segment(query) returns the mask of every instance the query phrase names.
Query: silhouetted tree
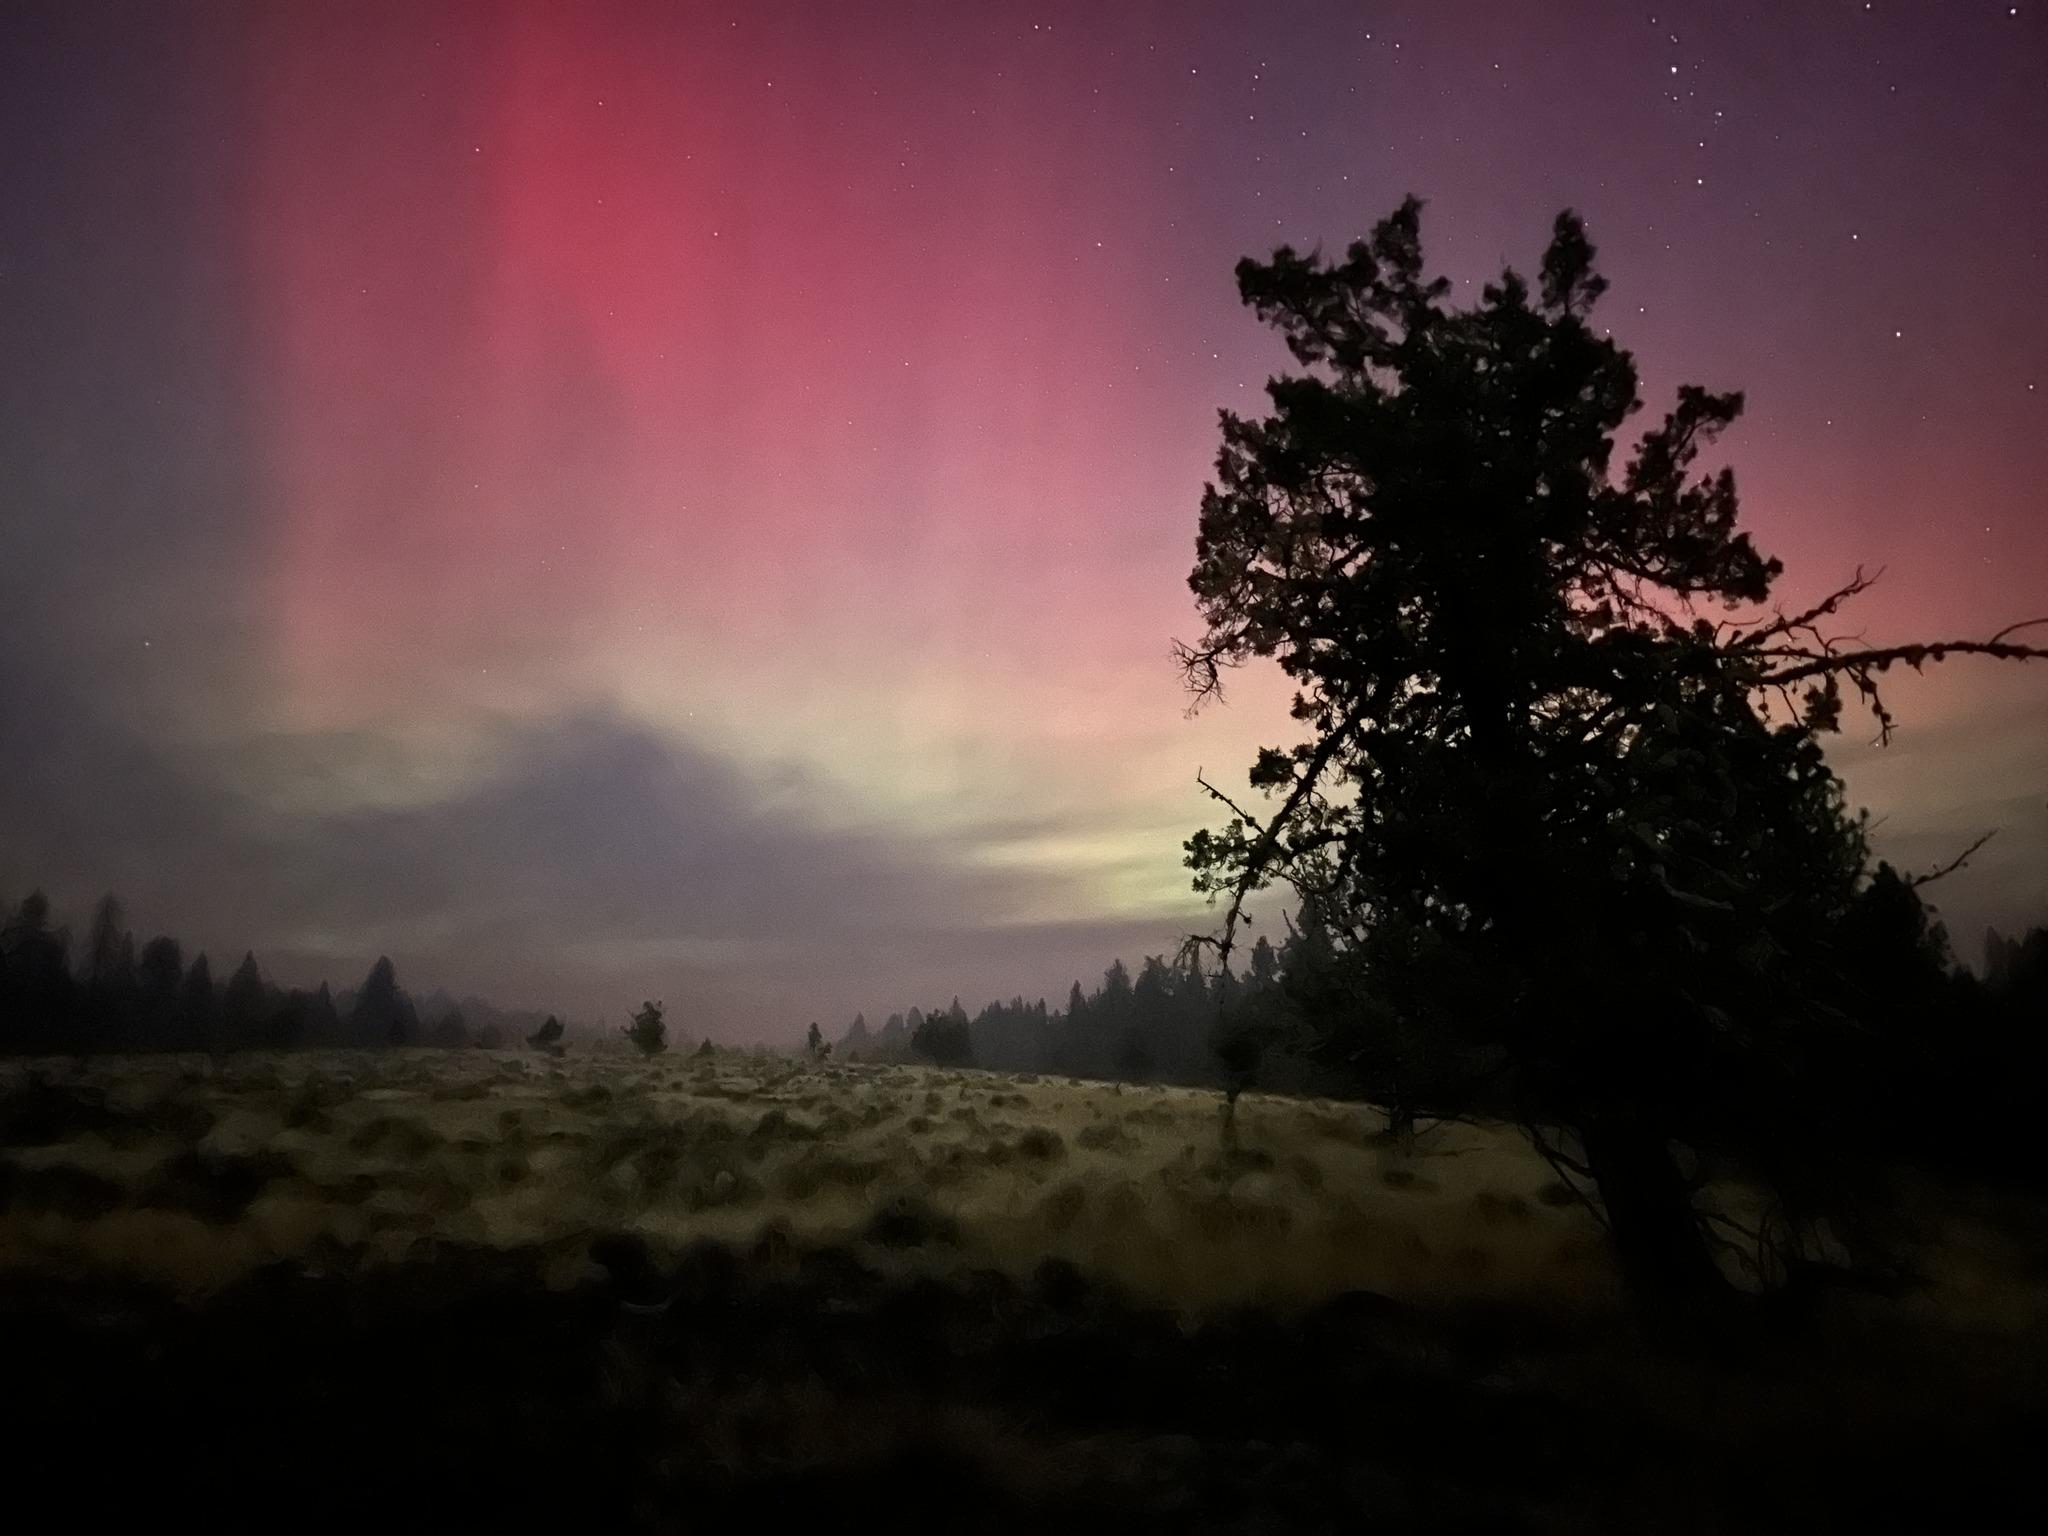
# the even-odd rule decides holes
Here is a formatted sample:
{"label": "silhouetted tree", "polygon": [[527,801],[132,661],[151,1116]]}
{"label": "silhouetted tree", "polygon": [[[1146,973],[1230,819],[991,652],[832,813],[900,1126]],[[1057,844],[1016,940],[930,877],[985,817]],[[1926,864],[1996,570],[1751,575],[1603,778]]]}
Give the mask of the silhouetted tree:
{"label": "silhouetted tree", "polygon": [[1248,972],[1254,983],[1261,985],[1272,985],[1278,980],[1280,967],[1278,953],[1267,937],[1261,933],[1252,949]]}
{"label": "silhouetted tree", "polygon": [[656,1001],[646,1001],[638,1011],[632,1015],[631,1023],[623,1031],[631,1042],[645,1055],[652,1056],[665,1050],[667,1044],[663,1005]]}
{"label": "silhouetted tree", "polygon": [[52,925],[48,898],[39,890],[24,899],[0,936],[0,975],[6,983],[4,1027],[10,1032],[9,1048],[26,1052],[65,1049],[73,1022],[76,989],[67,966],[68,932]]}
{"label": "silhouetted tree", "polygon": [[1094,1064],[1097,1057],[1096,1043],[1102,1032],[1078,980],[1071,984],[1067,1004],[1047,1045],[1043,1069],[1082,1076],[1095,1069]]}
{"label": "silhouetted tree", "polygon": [[451,1009],[438,1020],[432,1029],[432,1041],[436,1046],[447,1049],[463,1048],[469,1044],[469,1033],[460,1007]]}
{"label": "silhouetted tree", "polygon": [[2018,937],[2007,937],[1994,928],[1987,930],[1984,940],[1984,981],[1988,989],[2002,996],[2014,997],[2039,995],[2048,984],[2048,927],[2037,926]]}
{"label": "silhouetted tree", "polygon": [[159,1048],[176,1043],[180,1030],[180,990],[184,975],[182,952],[176,939],[158,935],[142,947],[138,962],[139,1033],[142,1044]]}
{"label": "silhouetted tree", "polygon": [[108,1049],[132,1043],[140,1004],[135,948],[118,899],[109,893],[95,907],[81,961],[81,991],[76,1043],[78,1049]]}
{"label": "silhouetted tree", "polygon": [[221,1011],[222,1045],[230,1049],[248,1048],[260,1043],[266,1008],[265,989],[255,957],[250,951],[232,974],[222,994]]}
{"label": "silhouetted tree", "polygon": [[125,978],[123,974],[129,937],[121,904],[115,896],[107,893],[95,906],[83,955],[81,981],[90,988],[103,988],[119,985]]}
{"label": "silhouetted tree", "polygon": [[968,1021],[956,998],[951,1009],[920,1016],[914,1008],[910,1013],[919,1020],[911,1036],[910,1047],[916,1054],[937,1065],[954,1066],[971,1064],[972,1048]]}
{"label": "silhouetted tree", "polygon": [[207,955],[202,952],[195,957],[187,973],[181,996],[181,1033],[185,1047],[190,1048],[209,1043],[213,1038],[217,1023],[218,1002]]}
{"label": "silhouetted tree", "polygon": [[1268,1056],[1276,1054],[1290,1037],[1302,1033],[1283,987],[1285,976],[1281,954],[1262,934],[1254,947],[1250,971],[1241,979],[1226,971],[1219,976],[1214,995],[1215,1013],[1205,1041],[1225,1093],[1224,1118],[1226,1133],[1234,1131],[1236,1100],[1257,1083]]}
{"label": "silhouetted tree", "polygon": [[1241,1004],[1221,1010],[1209,1045],[1221,1071],[1225,1095],[1225,1124],[1234,1125],[1236,1104],[1241,1095],[1256,1083],[1260,1067],[1275,1035],[1269,1018],[1247,1006]]}
{"label": "silhouetted tree", "polygon": [[413,1004],[396,982],[395,968],[389,958],[380,956],[356,994],[350,1011],[349,1032],[358,1043],[406,1046],[419,1036],[419,1021]]}
{"label": "silhouetted tree", "polygon": [[1126,1029],[1117,1053],[1116,1068],[1119,1076],[1128,1081],[1142,1083],[1150,1080],[1157,1066],[1154,1055],[1137,1028]]}
{"label": "silhouetted tree", "polygon": [[1132,991],[1132,984],[1129,972],[1121,958],[1113,960],[1105,972],[1102,984],[1097,995],[1096,1002],[1101,1011],[1108,1013],[1122,1010],[1126,1004]]}
{"label": "silhouetted tree", "polygon": [[550,1014],[528,1040],[529,1045],[552,1054],[560,1055],[563,1049],[561,1042],[565,1031],[561,1020]]}
{"label": "silhouetted tree", "polygon": [[1007,1002],[991,1001],[970,1022],[970,1040],[974,1058],[978,1065],[997,1070],[1028,1071],[1045,1069],[1051,1043],[1043,1001],[1028,1005],[1021,996],[1014,996]]}
{"label": "silhouetted tree", "polygon": [[280,990],[274,987],[265,988],[264,1008],[259,1042],[269,1048],[290,1048],[305,1044],[308,1039],[313,1008],[313,995],[301,989]]}
{"label": "silhouetted tree", "polygon": [[[332,992],[324,982],[316,990],[282,989],[265,980],[252,953],[246,955],[224,989],[216,990],[207,958],[199,954],[187,971],[178,942],[167,935],[151,939],[139,952],[115,896],[98,902],[74,973],[68,959],[68,934],[51,925],[49,903],[38,891],[0,921],[0,1052],[79,1052],[143,1049],[276,1049],[305,1044],[403,1044],[418,1034],[418,1009],[397,984],[389,959],[382,959],[350,1001],[350,1026],[343,1029]],[[469,1044],[470,1026],[462,1007],[442,992],[430,1002],[438,1045]],[[490,1004],[471,999],[487,1020],[476,1032],[479,1045],[502,1038],[504,1014]],[[563,1027],[550,1019],[555,1040]]]}
{"label": "silhouetted tree", "polygon": [[1935,1113],[1945,1113],[1947,1095],[1934,1090],[1936,1082],[1950,1074],[1955,1041],[1928,1027],[1930,1022],[1971,1006],[1959,989],[1945,931],[1924,902],[1912,879],[1882,861],[1851,903],[1838,940],[1854,1013],[1869,1030],[1858,1060],[1839,1062],[1838,1070],[1860,1072],[1875,1115],[1887,1119],[1918,1119],[1916,1100]]}
{"label": "silhouetted tree", "polygon": [[[1722,1281],[1672,1143],[1748,1155],[1782,1193],[1827,1152],[1829,1077],[1845,1031],[1832,945],[1864,872],[1865,842],[1820,751],[1849,683],[1889,731],[1879,674],[1963,651],[2012,658],[2043,654],[2008,640],[1846,649],[1815,627],[1868,584],[1861,575],[1808,611],[1713,619],[1701,610],[1766,603],[1780,568],[1739,532],[1733,475],[1693,476],[1700,451],[1740,413],[1741,396],[1688,387],[1617,472],[1614,435],[1639,405],[1633,360],[1587,320],[1605,286],[1578,218],[1560,215],[1535,288],[1509,271],[1464,310],[1424,268],[1414,199],[1335,262],[1283,250],[1237,268],[1242,298],[1282,333],[1303,372],[1271,381],[1263,420],[1224,413],[1216,479],[1203,498],[1192,585],[1207,632],[1179,655],[1198,702],[1219,695],[1225,669],[1268,656],[1293,679],[1305,740],[1259,753],[1249,786],[1278,802],[1255,814],[1205,782],[1230,817],[1187,843],[1197,888],[1226,905],[1215,943],[1226,968],[1248,896],[1277,879],[1391,997],[1424,999],[1427,979],[1457,971],[1476,1007],[1432,1010],[1419,1021],[1461,1079],[1490,1078],[1563,1173],[1589,1179],[1624,1271],[1642,1296],[1713,1293]],[[1364,1022],[1357,1012],[1315,1023],[1339,1035]],[[1460,1082],[1426,1084],[1417,1098],[1456,1098]]]}
{"label": "silhouetted tree", "polygon": [[312,994],[307,1006],[305,1031],[308,1038],[320,1044],[335,1044],[342,1036],[341,1022],[329,985],[323,981]]}
{"label": "silhouetted tree", "polygon": [[1995,994],[2022,1007],[2044,1026],[2048,1028],[2048,927],[2035,927],[2018,939],[2004,939],[1994,932],[1987,937],[1987,984]]}

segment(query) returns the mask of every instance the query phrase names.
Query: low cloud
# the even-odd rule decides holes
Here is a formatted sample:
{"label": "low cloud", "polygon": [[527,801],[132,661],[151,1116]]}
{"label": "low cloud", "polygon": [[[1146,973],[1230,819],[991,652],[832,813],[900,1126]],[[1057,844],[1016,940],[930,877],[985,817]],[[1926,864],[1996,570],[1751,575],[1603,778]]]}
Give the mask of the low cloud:
{"label": "low cloud", "polygon": [[[378,953],[390,953],[415,981],[543,1005],[619,1014],[641,995],[661,995],[717,1032],[744,1035],[924,999],[1063,992],[1067,980],[1092,978],[1113,954],[1165,949],[1201,918],[1198,906],[1141,921],[1097,920],[1073,876],[976,859],[973,849],[899,829],[820,828],[804,818],[805,783],[785,773],[762,784],[714,751],[672,741],[614,710],[598,708],[492,730],[471,781],[431,799],[319,813],[288,793],[273,799],[237,786],[289,787],[293,773],[321,775],[321,737],[255,736],[226,760],[152,747],[56,685],[34,690],[18,673],[7,677],[0,771],[15,788],[0,816],[10,884],[44,883],[76,914],[103,888],[121,892],[138,927],[169,930],[218,954],[250,945],[285,979],[347,982]],[[360,740],[335,738],[335,757],[359,756]]]}

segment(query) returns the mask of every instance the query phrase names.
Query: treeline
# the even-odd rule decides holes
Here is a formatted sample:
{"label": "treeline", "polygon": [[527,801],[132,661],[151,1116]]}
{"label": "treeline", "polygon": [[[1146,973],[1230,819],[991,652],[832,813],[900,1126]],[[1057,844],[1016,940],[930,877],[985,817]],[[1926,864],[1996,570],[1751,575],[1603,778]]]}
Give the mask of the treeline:
{"label": "treeline", "polygon": [[140,942],[128,928],[118,899],[108,895],[96,906],[83,943],[74,949],[71,932],[54,921],[47,898],[38,890],[15,907],[0,928],[0,1054],[50,1054],[425,1045],[490,1048],[517,1043],[544,1026],[540,1015],[505,1011],[477,999],[456,1000],[439,991],[417,1001],[399,986],[391,960],[379,957],[359,986],[336,995],[325,982],[311,989],[281,987],[265,976],[252,952],[222,979],[203,952],[187,958],[179,940],[163,934]]}
{"label": "treeline", "polygon": [[[1090,993],[1075,982],[1062,1009],[1017,997],[968,1013],[957,997],[945,1007],[894,1012],[877,1028],[859,1014],[835,1043],[841,1060],[910,1060],[1141,1083],[1320,1093],[1369,1098],[1402,1122],[1451,1110],[1515,1117],[1511,1080],[1495,1057],[1445,1021],[1471,998],[1472,983],[1447,962],[1419,996],[1393,989],[1362,952],[1306,919],[1277,947],[1261,937],[1229,979],[1204,971],[1195,958],[1148,957],[1134,977],[1119,959]],[[1945,931],[1909,881],[1881,864],[1834,939],[1836,971],[1846,979],[1829,1061],[1811,1064],[1834,1087],[1823,1123],[1845,1135],[1933,1145],[1946,1137],[1943,1106],[1968,1106],[1977,1146],[2012,1139],[2002,1152],[2019,1153],[2035,1108],[2048,1094],[2048,926],[2014,938],[1987,932],[1981,975],[1957,962]],[[1986,1111],[2007,1116],[1999,1130],[1985,1128]]]}
{"label": "treeline", "polygon": [[1249,968],[1225,978],[1205,971],[1194,955],[1146,957],[1135,976],[1120,958],[1111,964],[1092,993],[1075,981],[1062,1008],[1053,1010],[1045,999],[992,1001],[970,1016],[957,997],[944,1007],[894,1012],[877,1028],[859,1014],[837,1040],[836,1055],[849,1060],[925,1060],[940,1064],[1100,1079],[1227,1087],[1235,1074],[1232,1037],[1255,1030],[1265,1037],[1256,1076],[1266,1086],[1294,1089],[1307,1086],[1310,1065],[1270,1022],[1281,1010],[1285,977],[1307,973],[1316,940],[1296,929],[1278,949],[1262,937],[1252,951]]}

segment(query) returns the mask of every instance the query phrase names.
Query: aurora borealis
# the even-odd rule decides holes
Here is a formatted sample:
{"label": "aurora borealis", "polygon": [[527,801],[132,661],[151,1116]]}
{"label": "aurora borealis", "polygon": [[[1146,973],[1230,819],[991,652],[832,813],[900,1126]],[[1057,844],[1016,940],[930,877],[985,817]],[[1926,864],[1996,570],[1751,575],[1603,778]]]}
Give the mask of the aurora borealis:
{"label": "aurora borealis", "polygon": [[[1884,566],[1857,619],[1874,640],[1983,633],[2048,608],[2048,4],[1163,4],[83,4],[11,5],[0,23],[0,529],[0,879],[72,909],[113,887],[140,926],[259,956],[282,977],[351,979],[381,951],[414,983],[611,1015],[659,995],[694,1029],[765,1034],[932,996],[1056,995],[1112,957],[1164,950],[1199,921],[1178,845],[1205,818],[1196,769],[1238,776],[1281,713],[1276,679],[1245,676],[1227,708],[1187,720],[1167,644],[1196,627],[1184,582],[1219,406],[1247,409],[1285,354],[1234,299],[1240,254],[1347,240],[1414,190],[1433,259],[1461,283],[1534,262],[1558,207],[1583,210],[1613,285],[1602,314],[1642,361],[1652,413],[1681,379],[1748,391],[1748,417],[1724,442],[1760,545],[1786,560],[1788,601]],[[1983,926],[2048,918],[2048,675],[1966,662],[1895,686],[1902,734],[1880,754],[1858,716],[1835,751],[1887,857],[1928,867],[1995,827],[1993,844],[1936,892],[1967,959]]]}

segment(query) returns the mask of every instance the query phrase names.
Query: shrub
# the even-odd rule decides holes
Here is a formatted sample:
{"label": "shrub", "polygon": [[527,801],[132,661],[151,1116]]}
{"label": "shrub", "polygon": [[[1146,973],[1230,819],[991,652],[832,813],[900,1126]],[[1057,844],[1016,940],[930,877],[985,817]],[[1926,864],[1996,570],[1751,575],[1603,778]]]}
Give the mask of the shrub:
{"label": "shrub", "polygon": [[633,1015],[631,1024],[625,1028],[624,1032],[633,1045],[645,1055],[651,1057],[666,1049],[667,1037],[663,1005],[657,1001],[644,1001],[641,1009]]}

